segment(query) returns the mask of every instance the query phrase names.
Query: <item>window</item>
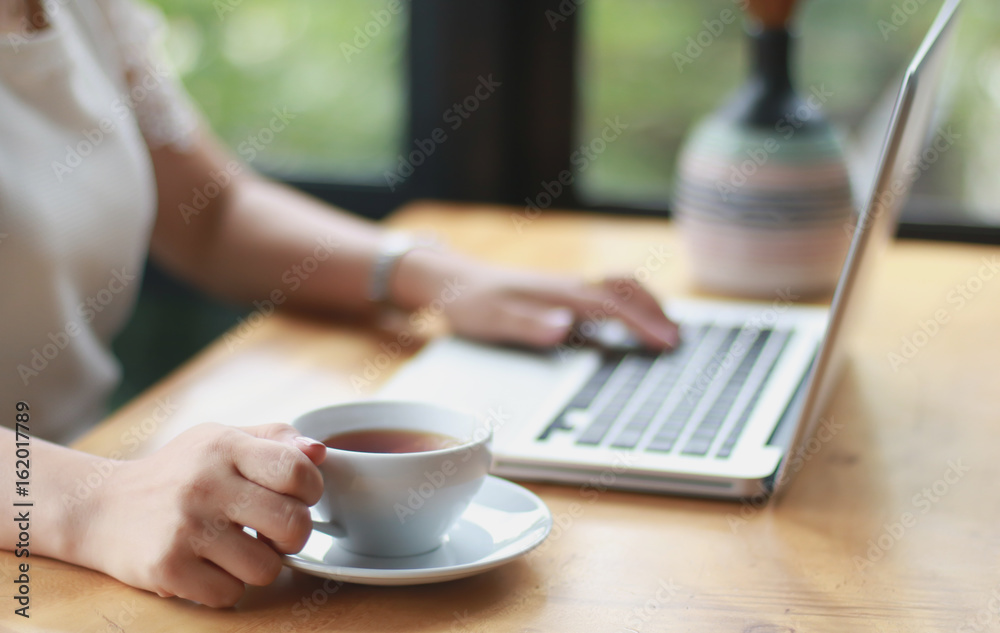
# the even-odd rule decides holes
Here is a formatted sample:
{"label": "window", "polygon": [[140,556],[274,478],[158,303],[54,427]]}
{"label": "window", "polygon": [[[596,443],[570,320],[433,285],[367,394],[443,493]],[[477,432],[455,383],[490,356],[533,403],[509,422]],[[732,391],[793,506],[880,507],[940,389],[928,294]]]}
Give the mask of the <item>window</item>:
{"label": "window", "polygon": [[[235,148],[262,127],[261,119],[274,107],[287,107],[297,119],[262,152],[257,166],[332,201],[377,216],[415,196],[521,204],[539,199],[566,168],[573,172],[572,182],[552,202],[553,206],[642,211],[669,209],[676,155],[692,123],[717,107],[744,79],[745,45],[739,0],[503,0],[415,2],[403,0],[221,0],[211,3],[188,0],[156,0],[170,16],[170,51],[188,87],[220,134]],[[843,131],[848,145],[874,155],[884,132],[879,116],[886,117],[903,69],[921,40],[941,3],[923,0],[801,0],[795,23],[800,34],[794,70],[800,90],[823,85],[832,93],[825,105],[828,117]],[[904,218],[904,231],[923,226],[928,236],[955,236],[938,228],[939,224],[1000,226],[1000,185],[992,174],[1000,148],[1000,47],[993,36],[1000,27],[1000,4],[970,1],[965,4],[958,47],[941,125],[952,128],[961,139],[921,176]],[[406,158],[429,138],[453,106],[474,94],[478,80],[491,77],[501,86],[480,107],[429,154],[416,157],[425,164],[411,170]],[[609,136],[603,128],[616,119],[628,127],[582,167],[571,158],[580,146]],[[711,34],[708,47],[691,42],[728,9],[740,17]],[[692,62],[679,67],[675,53],[693,54]],[[408,174],[403,185],[385,175]],[[964,238],[984,239],[984,233],[965,233]]]}
{"label": "window", "polygon": [[[215,131],[257,168],[297,180],[333,180],[355,182],[377,182],[399,153],[406,122],[405,42],[409,18],[402,3],[385,0],[224,0],[213,2],[188,0],[153,0],[167,13],[169,25],[168,52],[189,91],[202,108]],[[256,143],[246,142],[268,124],[274,109],[287,112],[295,118],[267,144],[268,133]]]}
{"label": "window", "polygon": [[[716,108],[743,79],[746,60],[741,20],[725,25],[718,19],[723,11],[740,7],[737,0],[589,0],[581,8],[582,57],[578,91],[582,106],[576,134],[581,141],[596,137],[608,116],[618,116],[631,127],[580,177],[580,194],[586,202],[662,207],[669,201],[677,153],[690,125]],[[857,147],[869,155],[876,154],[902,71],[918,47],[940,6],[940,2],[885,0],[805,0],[799,5],[796,23],[799,34],[795,72],[800,92],[822,84],[831,94],[825,106],[826,115],[846,132],[848,148]],[[966,1],[940,124],[960,137],[918,180],[904,222],[977,223],[1000,225],[1000,184],[994,175],[1000,160],[1000,46],[995,38],[1000,29],[1000,4]],[[700,42],[694,40],[702,30],[710,31]],[[673,54],[685,55],[690,64]]]}

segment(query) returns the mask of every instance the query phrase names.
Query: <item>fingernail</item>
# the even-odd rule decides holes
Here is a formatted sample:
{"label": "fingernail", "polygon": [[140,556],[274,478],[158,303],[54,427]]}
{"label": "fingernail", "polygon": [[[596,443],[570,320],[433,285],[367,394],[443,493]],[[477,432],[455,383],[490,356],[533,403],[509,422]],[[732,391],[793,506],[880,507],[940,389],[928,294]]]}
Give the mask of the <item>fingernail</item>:
{"label": "fingernail", "polygon": [[568,309],[554,309],[546,312],[543,317],[543,320],[546,325],[554,329],[560,329],[569,327],[572,325],[574,318],[573,312]]}
{"label": "fingernail", "polygon": [[306,447],[315,446],[326,446],[322,443],[314,439],[303,436],[298,436],[294,438],[295,442],[300,444]]}

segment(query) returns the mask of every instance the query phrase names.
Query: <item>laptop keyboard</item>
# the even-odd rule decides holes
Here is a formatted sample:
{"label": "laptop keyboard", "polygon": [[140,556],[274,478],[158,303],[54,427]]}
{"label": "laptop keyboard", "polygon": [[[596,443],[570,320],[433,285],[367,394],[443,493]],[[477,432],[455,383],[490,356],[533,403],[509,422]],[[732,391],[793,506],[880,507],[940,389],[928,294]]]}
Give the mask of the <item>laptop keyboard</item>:
{"label": "laptop keyboard", "polygon": [[[682,327],[682,344],[672,352],[658,355],[640,352],[606,352],[600,366],[538,439],[544,440],[557,430],[580,430],[576,440],[577,445],[669,453],[674,452],[688,456],[709,456],[721,433],[726,433],[713,455],[717,458],[729,458],[790,334],[787,330],[745,328],[712,325],[693,328]],[[586,424],[578,429],[581,420]]]}

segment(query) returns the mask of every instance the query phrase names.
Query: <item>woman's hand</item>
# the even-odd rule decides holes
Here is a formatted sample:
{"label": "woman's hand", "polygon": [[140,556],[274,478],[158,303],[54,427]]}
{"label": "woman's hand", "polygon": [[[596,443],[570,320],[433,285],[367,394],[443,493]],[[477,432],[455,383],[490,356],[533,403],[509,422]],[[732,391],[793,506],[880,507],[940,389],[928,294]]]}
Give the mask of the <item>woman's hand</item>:
{"label": "woman's hand", "polygon": [[[554,346],[567,339],[576,324],[591,322],[598,326],[609,319],[619,319],[647,346],[653,349],[675,348],[679,341],[677,325],[666,316],[655,297],[633,278],[609,277],[594,283],[568,277],[498,268],[452,255],[425,250],[416,250],[403,257],[394,276],[392,294],[396,303],[405,308],[414,309],[435,300],[442,304],[452,330],[457,334],[485,341],[523,344],[540,347]],[[580,327],[585,335],[589,335],[588,328]]]}
{"label": "woman's hand", "polygon": [[[186,431],[153,455],[133,461],[120,462],[83,509],[84,514],[77,523],[81,539],[72,561],[104,572],[124,582],[165,596],[177,596],[215,607],[232,606],[242,597],[246,584],[267,585],[275,579],[283,566],[279,554],[299,552],[312,530],[308,507],[319,500],[324,486],[317,466],[326,454],[322,444],[301,437],[292,426],[277,424],[241,429],[206,423]],[[246,525],[270,541],[259,540],[242,531]]]}

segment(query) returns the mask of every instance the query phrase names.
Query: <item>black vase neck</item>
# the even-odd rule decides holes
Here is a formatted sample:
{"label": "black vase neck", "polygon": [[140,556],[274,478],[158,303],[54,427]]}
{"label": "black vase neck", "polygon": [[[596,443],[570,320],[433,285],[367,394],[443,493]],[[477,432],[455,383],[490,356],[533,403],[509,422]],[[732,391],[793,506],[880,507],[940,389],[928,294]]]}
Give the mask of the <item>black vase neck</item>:
{"label": "black vase neck", "polygon": [[790,73],[790,62],[792,42],[791,36],[787,29],[765,29],[750,34],[751,72],[754,79],[761,82],[765,93],[776,94],[785,94],[793,91]]}
{"label": "black vase neck", "polygon": [[803,109],[804,103],[798,96],[793,86],[790,68],[795,38],[784,28],[770,28],[748,32],[750,59],[750,77],[723,111],[723,116],[746,126],[772,129],[786,125],[791,118],[795,128],[808,130],[825,124],[821,114],[813,109]]}

